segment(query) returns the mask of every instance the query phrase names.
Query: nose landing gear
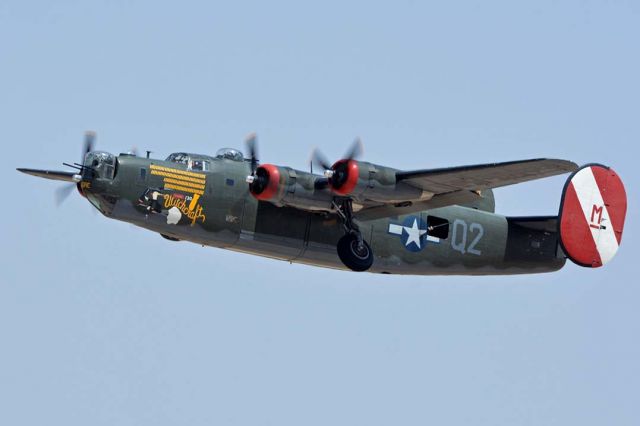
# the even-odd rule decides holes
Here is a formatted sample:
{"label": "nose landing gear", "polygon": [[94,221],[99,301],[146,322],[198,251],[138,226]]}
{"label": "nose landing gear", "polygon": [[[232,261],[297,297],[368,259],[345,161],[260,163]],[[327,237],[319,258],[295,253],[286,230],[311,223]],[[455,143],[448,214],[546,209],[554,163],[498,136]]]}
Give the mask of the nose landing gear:
{"label": "nose landing gear", "polygon": [[343,264],[353,271],[360,272],[368,270],[373,265],[373,252],[370,246],[363,238],[358,226],[353,220],[352,200],[348,199],[340,199],[337,204],[335,200],[333,204],[345,230],[345,235],[338,240],[337,249],[338,255]]}

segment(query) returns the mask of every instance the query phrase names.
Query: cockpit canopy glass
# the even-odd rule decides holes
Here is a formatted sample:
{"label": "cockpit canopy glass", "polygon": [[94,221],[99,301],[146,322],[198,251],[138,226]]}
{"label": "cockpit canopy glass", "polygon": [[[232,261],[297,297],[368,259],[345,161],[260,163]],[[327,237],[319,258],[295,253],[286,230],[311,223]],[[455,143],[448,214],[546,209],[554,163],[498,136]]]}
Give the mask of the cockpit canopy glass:
{"label": "cockpit canopy glass", "polygon": [[216,154],[216,158],[223,159],[227,159],[235,161],[240,161],[238,162],[244,161],[244,157],[242,153],[238,150],[231,148],[222,148],[218,150]]}
{"label": "cockpit canopy glass", "polygon": [[207,171],[211,170],[210,163],[211,157],[207,156],[193,154],[183,153],[173,153],[168,156],[165,161],[182,164],[186,165],[188,170],[203,171]]}
{"label": "cockpit canopy glass", "polygon": [[187,164],[190,158],[189,154],[183,153],[172,153],[167,157],[165,161],[177,163],[182,164]]}
{"label": "cockpit canopy glass", "polygon": [[115,175],[116,165],[116,160],[114,155],[107,152],[99,151],[93,151],[86,154],[84,164],[90,168],[95,173],[95,177],[105,179],[113,179]]}

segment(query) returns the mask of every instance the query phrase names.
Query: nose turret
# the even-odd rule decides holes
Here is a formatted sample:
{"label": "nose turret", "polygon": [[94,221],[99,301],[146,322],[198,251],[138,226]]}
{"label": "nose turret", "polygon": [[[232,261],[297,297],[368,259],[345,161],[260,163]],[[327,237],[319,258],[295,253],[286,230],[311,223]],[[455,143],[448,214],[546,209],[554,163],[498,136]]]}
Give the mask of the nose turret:
{"label": "nose turret", "polygon": [[116,163],[116,158],[113,154],[103,151],[90,151],[85,156],[83,165],[82,176],[83,180],[104,179],[113,179],[115,175]]}

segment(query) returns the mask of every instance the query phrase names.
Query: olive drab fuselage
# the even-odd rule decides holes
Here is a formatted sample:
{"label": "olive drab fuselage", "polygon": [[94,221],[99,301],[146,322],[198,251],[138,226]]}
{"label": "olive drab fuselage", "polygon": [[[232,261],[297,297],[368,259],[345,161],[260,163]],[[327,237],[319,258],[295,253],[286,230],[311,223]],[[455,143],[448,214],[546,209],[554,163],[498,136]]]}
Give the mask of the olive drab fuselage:
{"label": "olive drab fuselage", "polygon": [[[346,269],[336,253],[336,243],[346,233],[337,215],[326,211],[309,211],[258,200],[250,191],[245,179],[251,171],[249,162],[209,157],[208,170],[195,170],[187,164],[138,157],[130,155],[120,155],[112,178],[95,177],[78,183],[79,188],[92,204],[107,217],[131,223],[158,233],[168,239],[185,241],[293,262],[340,269]],[[369,272],[417,275],[471,275],[531,273],[556,271],[564,265],[566,259],[558,245],[558,235],[552,218],[509,218],[493,213],[493,194],[489,189],[476,201],[466,206],[455,205],[403,215],[370,220],[357,220],[363,239],[371,246],[375,258]]]}

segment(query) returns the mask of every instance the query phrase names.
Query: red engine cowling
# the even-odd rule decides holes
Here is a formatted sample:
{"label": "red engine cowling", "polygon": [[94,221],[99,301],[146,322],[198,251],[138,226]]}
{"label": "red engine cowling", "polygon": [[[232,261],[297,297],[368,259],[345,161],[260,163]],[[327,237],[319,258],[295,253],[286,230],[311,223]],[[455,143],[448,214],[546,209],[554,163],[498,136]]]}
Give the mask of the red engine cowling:
{"label": "red engine cowling", "polygon": [[261,201],[268,201],[277,206],[289,206],[304,210],[315,211],[331,211],[331,204],[333,195],[326,186],[317,186],[317,175],[285,167],[276,166],[271,164],[265,164],[258,167],[254,175],[248,177],[249,190],[253,197]]}
{"label": "red engine cowling", "polygon": [[270,164],[265,164],[259,166],[256,170],[253,182],[250,183],[249,188],[251,194],[257,199],[263,201],[271,201],[277,199],[280,188],[284,188],[284,185],[281,185],[281,177],[283,177],[278,166]]}
{"label": "red engine cowling", "polygon": [[358,184],[360,169],[358,165],[358,161],[350,159],[343,159],[334,163],[331,169],[333,173],[329,179],[329,185],[334,193],[345,196],[351,194]]}
{"label": "red engine cowling", "polygon": [[349,196],[356,200],[371,200],[381,202],[397,202],[409,200],[422,199],[425,195],[421,189],[397,181],[396,174],[396,169],[351,159],[342,159],[333,164],[329,173],[327,174],[329,185],[333,193],[343,196]]}

